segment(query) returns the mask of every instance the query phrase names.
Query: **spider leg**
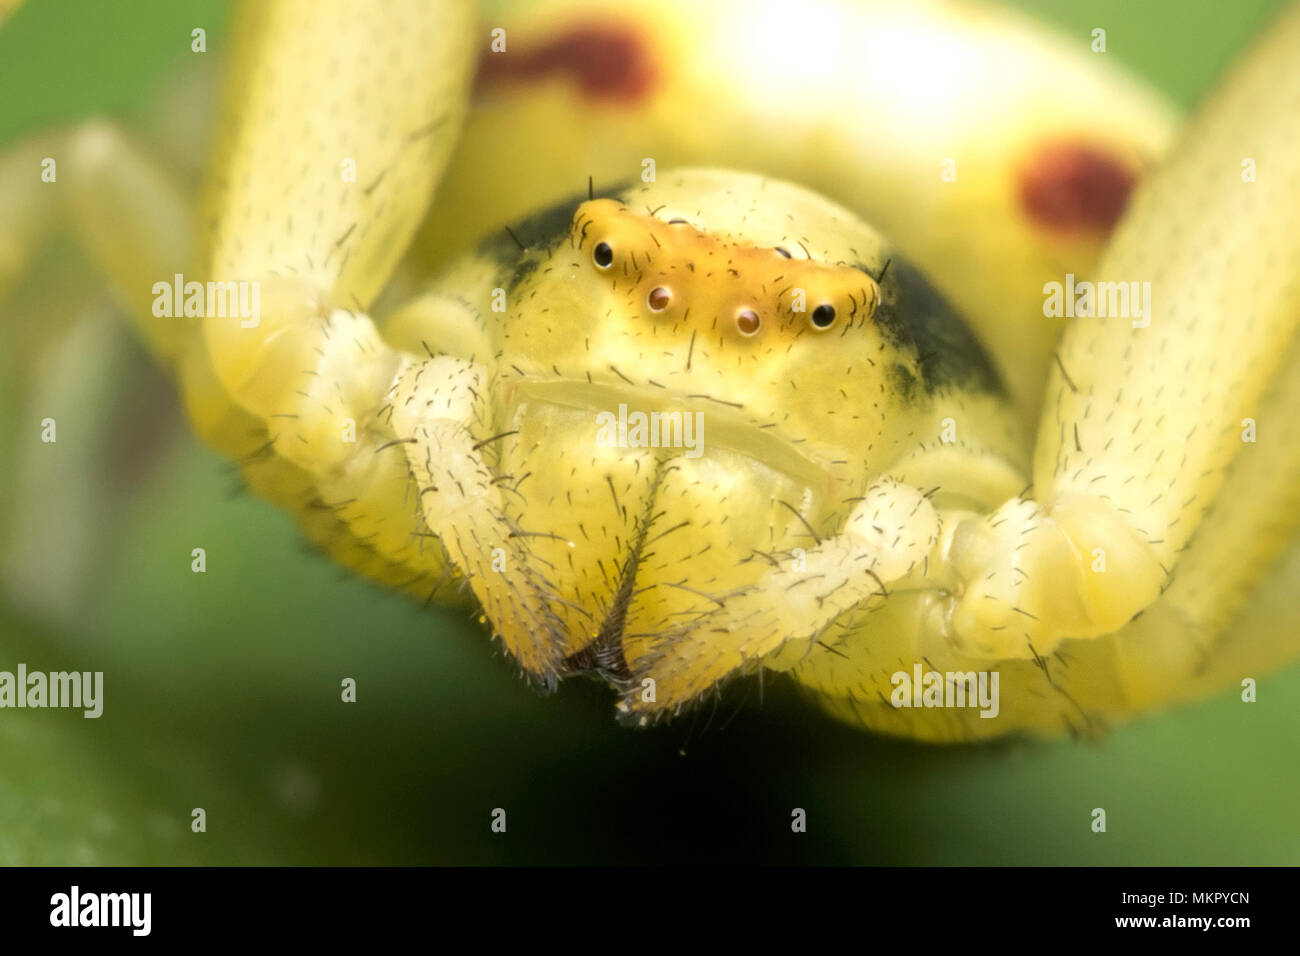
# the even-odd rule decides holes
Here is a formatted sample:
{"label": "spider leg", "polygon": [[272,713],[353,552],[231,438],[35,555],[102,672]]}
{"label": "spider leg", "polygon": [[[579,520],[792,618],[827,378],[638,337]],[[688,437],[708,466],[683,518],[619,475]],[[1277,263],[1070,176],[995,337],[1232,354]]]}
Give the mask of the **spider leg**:
{"label": "spider leg", "polygon": [[[200,214],[164,168],[110,124],[100,121],[24,143],[0,157],[0,201],[15,212],[0,223],[0,293],[48,229],[61,224],[73,230],[180,385],[189,417],[204,440],[239,462],[251,489],[295,513],[308,535],[338,560],[363,573],[422,596],[456,581],[441,549],[412,533],[419,520],[413,477],[390,425],[378,419],[405,359],[380,337],[365,310],[389,275],[430,198],[456,138],[472,67],[472,11],[467,3],[401,1],[376,18],[350,2],[273,1],[243,4],[233,23],[227,100]],[[39,181],[46,156],[57,160],[57,181]],[[172,300],[160,310],[160,290]]]}
{"label": "spider leg", "polygon": [[[1242,454],[1242,420],[1257,414],[1267,386],[1280,370],[1300,316],[1300,234],[1293,225],[1300,198],[1300,72],[1291,53],[1300,41],[1300,9],[1287,12],[1192,123],[1181,151],[1143,188],[1099,267],[1100,278],[1140,293],[1147,304],[1110,317],[1077,317],[1067,331],[1045,403],[1033,467],[1036,500],[1013,500],[984,518],[972,520],[958,533],[951,564],[966,586],[950,611],[948,638],[963,651],[983,658],[1022,659],[1048,654],[1064,639],[1109,635],[1154,603],[1175,577],[1182,553],[1225,486],[1233,459]],[[1257,182],[1241,173],[1246,158],[1260,171]]]}
{"label": "spider leg", "polygon": [[25,269],[45,238],[58,229],[70,230],[98,272],[110,282],[115,296],[133,315],[142,316],[141,327],[155,352],[165,361],[174,362],[190,337],[187,323],[173,319],[153,319],[154,284],[192,265],[192,199],[113,122],[96,118],[70,128],[40,135],[10,148],[0,155],[0,206],[6,213],[0,220],[0,300]]}
{"label": "spider leg", "polygon": [[809,547],[799,563],[783,562],[765,572],[754,585],[720,598],[720,606],[657,638],[650,650],[633,661],[632,673],[620,711],[637,715],[669,713],[705,693],[729,676],[752,668],[764,659],[797,645],[811,648],[820,634],[844,613],[886,594],[890,585],[916,572],[939,542],[940,518],[922,492],[889,476],[876,481],[858,501],[840,533]]}
{"label": "spider leg", "polygon": [[[1134,708],[1161,700],[1197,696],[1259,673],[1294,653],[1300,641],[1292,625],[1293,607],[1255,606],[1258,594],[1268,592],[1270,578],[1288,573],[1284,553],[1296,549],[1296,532],[1300,524],[1300,375],[1283,373],[1276,378],[1256,414],[1254,441],[1247,442],[1233,461],[1211,511],[1207,514],[1179,558],[1174,580],[1154,607],[1116,635],[1116,666],[1125,686],[1125,698]],[[1285,356],[1284,368],[1294,369],[1300,361],[1300,338]]]}
{"label": "spider leg", "polygon": [[546,597],[554,591],[529,553],[528,542],[507,517],[501,485],[481,452],[488,445],[480,438],[490,418],[485,367],[453,356],[441,356],[408,364],[396,382],[391,399],[391,420],[404,445],[409,466],[418,484],[419,505],[429,533],[437,537],[479,601],[485,615],[524,670],[550,684],[556,675],[564,642],[563,628]]}

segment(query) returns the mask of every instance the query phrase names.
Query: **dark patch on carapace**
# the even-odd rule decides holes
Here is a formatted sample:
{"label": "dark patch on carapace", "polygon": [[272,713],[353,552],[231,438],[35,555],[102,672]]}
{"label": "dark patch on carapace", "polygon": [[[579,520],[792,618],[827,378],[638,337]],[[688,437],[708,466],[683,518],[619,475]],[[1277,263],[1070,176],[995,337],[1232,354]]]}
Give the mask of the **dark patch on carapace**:
{"label": "dark patch on carapace", "polygon": [[543,44],[519,50],[508,47],[504,53],[488,52],[481,60],[476,88],[483,90],[504,82],[526,82],[558,75],[568,75],[585,98],[635,106],[645,99],[655,86],[658,71],[643,33],[630,24],[605,21],[572,25],[557,32]]}
{"label": "dark patch on carapace", "polygon": [[1036,223],[1053,230],[1107,233],[1115,226],[1124,211],[1137,180],[1137,172],[1114,154],[1096,146],[1079,142],[1059,141],[1041,145],[1020,170],[1018,186],[1021,208]]}
{"label": "dark patch on carapace", "polygon": [[[880,286],[880,300],[873,318],[892,346],[914,353],[923,386],[929,392],[951,386],[1002,394],[1005,388],[989,356],[964,319],[910,262],[895,254]],[[862,272],[873,275],[864,265],[857,265]],[[894,384],[901,388],[901,381]]]}
{"label": "dark patch on carapace", "polygon": [[910,404],[915,397],[917,381],[914,375],[904,366],[894,362],[888,367],[887,374],[891,391],[905,404]]}

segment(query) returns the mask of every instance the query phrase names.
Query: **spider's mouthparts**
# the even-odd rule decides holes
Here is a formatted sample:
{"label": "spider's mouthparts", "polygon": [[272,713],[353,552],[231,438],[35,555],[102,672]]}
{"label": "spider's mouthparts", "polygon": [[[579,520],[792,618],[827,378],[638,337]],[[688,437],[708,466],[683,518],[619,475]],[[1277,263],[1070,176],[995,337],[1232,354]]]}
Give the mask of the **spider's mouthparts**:
{"label": "spider's mouthparts", "polygon": [[596,638],[582,649],[566,657],[562,664],[561,677],[584,673],[595,672],[619,689],[626,687],[632,680],[632,672],[626,660],[623,643],[628,611],[634,592],[637,572],[646,543],[647,534],[667,460],[660,458],[637,525],[637,530],[621,564],[617,586]]}

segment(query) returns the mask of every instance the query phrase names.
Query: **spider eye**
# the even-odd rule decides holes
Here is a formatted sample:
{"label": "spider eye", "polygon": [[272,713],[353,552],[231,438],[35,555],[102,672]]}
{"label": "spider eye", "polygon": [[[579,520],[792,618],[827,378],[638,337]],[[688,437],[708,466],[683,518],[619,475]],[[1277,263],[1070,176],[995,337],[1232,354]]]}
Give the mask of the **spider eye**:
{"label": "spider eye", "polygon": [[811,315],[811,319],[814,326],[818,329],[827,329],[833,324],[836,314],[834,307],[827,304],[822,304],[815,308]]}
{"label": "spider eye", "polygon": [[609,268],[613,261],[613,251],[611,246],[606,242],[603,241],[596,244],[593,250],[593,261],[598,268],[604,269]]}
{"label": "spider eye", "polygon": [[653,311],[660,312],[666,309],[671,300],[671,291],[664,287],[660,286],[651,290],[647,297],[647,305]]}
{"label": "spider eye", "polygon": [[744,309],[739,312],[736,317],[736,322],[737,328],[741,334],[747,337],[755,335],[759,329],[761,321],[757,313],[750,309]]}

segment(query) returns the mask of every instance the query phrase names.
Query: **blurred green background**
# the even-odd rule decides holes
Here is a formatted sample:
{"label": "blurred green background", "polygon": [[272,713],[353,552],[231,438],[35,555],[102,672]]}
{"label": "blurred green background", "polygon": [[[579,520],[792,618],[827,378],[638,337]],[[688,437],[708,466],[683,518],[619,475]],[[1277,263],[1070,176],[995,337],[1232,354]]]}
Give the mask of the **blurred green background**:
{"label": "blurred green background", "polygon": [[[831,723],[782,680],[734,689],[715,709],[650,732],[619,729],[609,693],[593,683],[570,682],[548,699],[526,688],[466,612],[421,607],[348,576],[305,547],[288,517],[240,492],[236,474],[187,432],[173,395],[68,246],[55,245],[14,301],[54,295],[31,329],[4,318],[5,341],[43,340],[0,358],[0,668],[104,670],[106,705],[99,721],[71,711],[0,711],[0,864],[773,862],[1002,864],[1293,864],[1300,861],[1299,669],[1261,679],[1258,704],[1243,706],[1235,693],[1116,729],[1101,743],[1015,741],[980,747],[931,748],[876,738]],[[104,111],[132,118],[191,60],[189,30],[203,25],[215,60],[227,11],[221,2],[30,0],[0,32],[0,146],[44,125]],[[1079,2],[1025,1],[1019,5],[1082,36],[1104,25],[1111,53],[1191,106],[1278,2]],[[39,444],[40,419],[58,419],[58,444]],[[342,678],[357,679],[358,703],[339,703]],[[807,809],[808,833],[790,833],[791,808]],[[508,810],[508,833],[489,832],[492,808]],[[207,574],[190,573],[191,548],[207,549]],[[1107,809],[1109,833],[1090,832],[1092,808]],[[207,833],[190,832],[191,808],[206,808]]]}

